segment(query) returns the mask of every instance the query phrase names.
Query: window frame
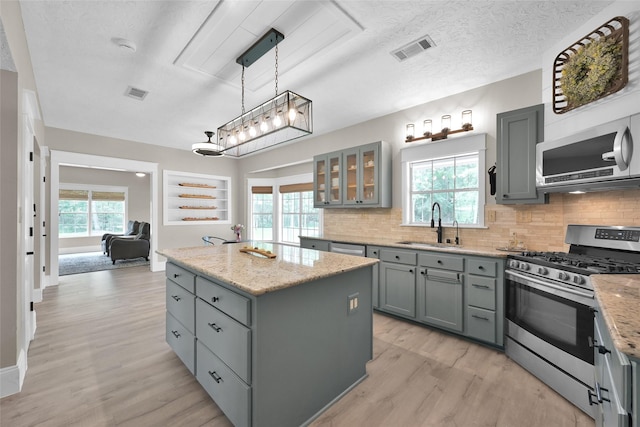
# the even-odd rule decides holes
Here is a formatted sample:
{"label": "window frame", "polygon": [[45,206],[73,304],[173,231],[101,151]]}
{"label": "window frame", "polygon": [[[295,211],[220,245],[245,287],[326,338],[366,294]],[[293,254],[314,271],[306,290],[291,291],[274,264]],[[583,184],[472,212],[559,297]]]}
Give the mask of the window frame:
{"label": "window frame", "polygon": [[[401,149],[402,189],[402,226],[425,227],[430,227],[430,223],[412,222],[411,191],[412,187],[411,176],[411,165],[420,162],[463,156],[478,153],[478,224],[460,224],[460,228],[486,228],[484,214],[486,202],[486,177],[484,171],[486,167],[486,134],[478,134],[442,140],[435,142],[423,142]],[[442,225],[453,226],[449,222]]]}
{"label": "window frame", "polygon": [[[273,204],[273,242],[291,245],[295,245],[295,243],[287,242],[282,242],[282,232],[283,228],[282,219],[282,195],[279,191],[280,185],[287,185],[303,183],[308,183],[313,181],[313,174],[309,173],[275,178],[247,178],[247,239],[254,240],[253,231],[253,195],[251,189],[254,186],[272,186],[273,190],[272,195],[274,197]],[[321,234],[323,228],[323,209],[319,209],[319,229]]]}
{"label": "window frame", "polygon": [[[87,205],[87,233],[83,235],[75,235],[71,236],[61,233],[59,229],[60,225],[58,220],[58,235],[60,239],[86,238],[101,237],[106,231],[99,231],[98,234],[93,234],[92,219],[93,221],[92,198],[93,192],[111,192],[124,193],[123,230],[126,230],[128,215],[128,187],[118,186],[111,186],[92,184],[59,183],[59,187],[58,191],[63,190],[79,190],[88,191]],[[57,210],[59,216],[60,214],[60,201],[65,199],[58,199],[58,205]]]}

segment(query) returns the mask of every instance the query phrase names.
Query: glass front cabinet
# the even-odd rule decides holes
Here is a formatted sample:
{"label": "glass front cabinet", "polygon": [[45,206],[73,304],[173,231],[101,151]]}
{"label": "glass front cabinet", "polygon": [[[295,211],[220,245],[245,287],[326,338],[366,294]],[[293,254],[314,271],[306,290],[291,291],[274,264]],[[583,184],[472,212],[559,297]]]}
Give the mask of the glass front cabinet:
{"label": "glass front cabinet", "polygon": [[314,157],[314,207],[326,207],[332,205],[342,205],[343,200],[341,183],[342,181],[342,152],[336,152]]}
{"label": "glass front cabinet", "polygon": [[332,207],[391,207],[391,160],[390,149],[387,143],[377,142],[314,157],[314,185],[315,207],[321,208]]}

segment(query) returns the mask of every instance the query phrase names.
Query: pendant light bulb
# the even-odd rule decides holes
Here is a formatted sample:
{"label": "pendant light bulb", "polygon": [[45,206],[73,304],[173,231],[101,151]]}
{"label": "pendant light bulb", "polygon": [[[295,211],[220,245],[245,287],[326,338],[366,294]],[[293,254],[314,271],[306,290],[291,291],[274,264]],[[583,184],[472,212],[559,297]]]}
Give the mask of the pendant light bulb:
{"label": "pendant light bulb", "polygon": [[273,121],[275,127],[278,127],[282,125],[282,119],[280,115],[281,114],[276,114],[276,115]]}
{"label": "pendant light bulb", "polygon": [[245,130],[241,130],[239,133],[238,138],[240,141],[245,141],[246,139],[246,135],[244,131]]}
{"label": "pendant light bulb", "polygon": [[237,143],[237,139],[236,139],[235,135],[232,135],[229,137],[229,141],[231,145],[235,145]]}
{"label": "pendant light bulb", "polygon": [[264,118],[261,122],[260,127],[261,132],[264,133],[268,130],[268,125],[265,119]]}
{"label": "pendant light bulb", "polygon": [[254,125],[251,125],[249,128],[249,135],[251,138],[255,137],[257,133]]}
{"label": "pendant light bulb", "polygon": [[297,114],[297,112],[295,108],[291,108],[289,111],[289,118],[290,122],[294,122],[296,118]]}

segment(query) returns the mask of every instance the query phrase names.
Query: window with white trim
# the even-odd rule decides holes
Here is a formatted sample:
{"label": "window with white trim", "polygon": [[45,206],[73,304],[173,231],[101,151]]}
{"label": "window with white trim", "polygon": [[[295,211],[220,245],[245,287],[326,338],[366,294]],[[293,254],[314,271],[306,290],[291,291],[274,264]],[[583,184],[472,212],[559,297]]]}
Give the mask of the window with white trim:
{"label": "window with white trim", "polygon": [[483,134],[464,138],[457,138],[453,140],[405,149],[401,154],[403,165],[403,220],[405,225],[417,225],[430,226],[432,216],[437,222],[438,216],[438,208],[435,203],[439,205],[443,224],[452,225],[455,219],[460,226],[484,226],[485,182],[483,171],[484,165],[485,139]]}
{"label": "window with white trim", "polygon": [[77,184],[60,184],[58,206],[59,222],[58,220],[59,237],[63,238],[76,237],[101,236],[105,233],[119,234],[124,232],[125,228],[127,201],[127,187],[88,186]]}
{"label": "window with white trim", "polygon": [[[286,243],[299,244],[299,235],[320,236],[322,229],[322,209],[313,208],[312,176],[308,175],[270,179],[249,179],[250,202],[249,215],[251,219],[248,234],[252,240],[265,240]],[[276,188],[277,196],[272,194]]]}

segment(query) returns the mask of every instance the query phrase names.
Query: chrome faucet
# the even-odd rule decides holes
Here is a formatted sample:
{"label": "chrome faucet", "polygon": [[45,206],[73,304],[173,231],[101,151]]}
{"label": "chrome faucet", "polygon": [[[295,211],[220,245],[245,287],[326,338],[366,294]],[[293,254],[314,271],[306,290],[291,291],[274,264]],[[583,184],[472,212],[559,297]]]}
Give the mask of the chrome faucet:
{"label": "chrome faucet", "polygon": [[434,217],[434,213],[436,205],[438,208],[438,214],[439,214],[437,231],[437,243],[442,243],[442,236],[443,232],[441,218],[441,208],[438,202],[434,202],[432,206],[432,211],[431,228],[435,228]]}
{"label": "chrome faucet", "polygon": [[455,244],[458,245],[459,245],[460,241],[459,236],[459,225],[457,220],[454,220],[452,225],[455,225],[456,229]]}

